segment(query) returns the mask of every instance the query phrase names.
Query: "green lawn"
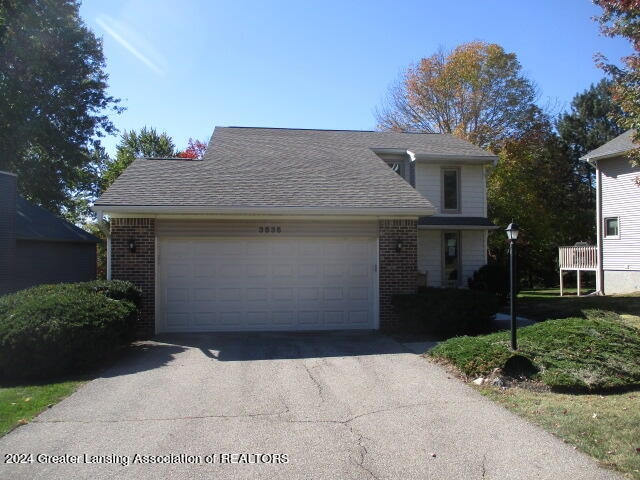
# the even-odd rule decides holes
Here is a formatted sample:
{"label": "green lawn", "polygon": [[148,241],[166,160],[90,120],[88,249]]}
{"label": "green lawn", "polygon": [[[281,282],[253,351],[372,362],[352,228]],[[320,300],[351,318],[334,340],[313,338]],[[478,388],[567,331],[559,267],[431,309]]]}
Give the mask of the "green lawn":
{"label": "green lawn", "polygon": [[640,316],[640,293],[624,295],[598,296],[566,296],[560,297],[557,289],[521,291],[517,303],[517,315],[536,320],[542,320],[575,317],[585,318],[587,311],[595,309],[609,311],[624,315]]}
{"label": "green lawn", "polygon": [[46,408],[58,402],[75,391],[83,382],[76,380],[68,380],[48,384],[26,385],[6,387],[0,387],[0,436],[5,434],[20,424],[26,423]]}
{"label": "green lawn", "polygon": [[481,393],[539,425],[599,460],[602,464],[623,472],[629,478],[640,479],[640,294],[602,297],[559,297],[556,290],[521,292],[517,314],[546,322],[518,329],[519,349],[516,355],[509,350],[508,331],[476,337],[460,337],[447,340],[431,351],[430,355],[455,367],[463,377],[472,380],[479,376],[487,376],[496,368],[515,374],[524,374],[533,381],[508,383],[508,388],[486,386],[478,387]]}
{"label": "green lawn", "polygon": [[548,392],[532,391],[521,388],[498,389],[491,387],[479,387],[480,392],[514,412],[524,417],[597,459],[602,465],[613,468],[623,473],[629,478],[640,479],[640,431],[640,391],[606,395],[591,394],[583,395],[572,395]]}

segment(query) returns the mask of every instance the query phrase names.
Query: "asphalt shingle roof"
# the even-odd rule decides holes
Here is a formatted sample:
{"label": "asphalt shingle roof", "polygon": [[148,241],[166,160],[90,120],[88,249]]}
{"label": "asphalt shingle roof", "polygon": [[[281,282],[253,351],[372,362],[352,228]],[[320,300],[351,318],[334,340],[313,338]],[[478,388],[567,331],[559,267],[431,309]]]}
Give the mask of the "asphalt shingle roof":
{"label": "asphalt shingle roof", "polygon": [[370,208],[418,208],[431,210],[433,205],[394,172],[371,149],[401,149],[420,154],[467,157],[482,161],[479,157],[494,158],[491,154],[469,143],[449,135],[376,132],[228,127],[216,127],[203,161],[181,160],[137,159],[96,202],[96,207],[108,212],[110,207],[163,207],[272,208],[293,207],[347,209]]}
{"label": "asphalt shingle roof", "polygon": [[99,243],[100,239],[51,213],[43,208],[35,205],[21,197],[19,195],[16,200],[16,209],[15,232],[17,239],[26,240],[80,242]]}
{"label": "asphalt shingle roof", "polygon": [[614,156],[618,154],[622,154],[639,147],[637,144],[633,143],[632,137],[634,133],[634,129],[631,129],[618,136],[594,150],[584,155],[580,160],[597,160],[598,158]]}

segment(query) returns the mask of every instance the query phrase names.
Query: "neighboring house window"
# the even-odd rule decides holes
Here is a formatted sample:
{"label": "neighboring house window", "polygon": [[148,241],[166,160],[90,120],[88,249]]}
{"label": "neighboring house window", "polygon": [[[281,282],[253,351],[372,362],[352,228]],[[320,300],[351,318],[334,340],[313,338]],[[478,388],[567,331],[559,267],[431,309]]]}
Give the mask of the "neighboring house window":
{"label": "neighboring house window", "polygon": [[605,238],[619,238],[619,217],[614,217],[610,218],[604,218],[604,234]]}
{"label": "neighboring house window", "polygon": [[458,287],[460,284],[460,239],[459,232],[443,232],[443,255],[442,259],[443,265],[443,274],[442,287]]}
{"label": "neighboring house window", "polygon": [[394,162],[387,162],[390,168],[403,178],[406,179],[405,172],[405,163],[401,161],[398,161]]}
{"label": "neighboring house window", "polygon": [[460,213],[460,168],[444,168],[442,171],[442,213]]}

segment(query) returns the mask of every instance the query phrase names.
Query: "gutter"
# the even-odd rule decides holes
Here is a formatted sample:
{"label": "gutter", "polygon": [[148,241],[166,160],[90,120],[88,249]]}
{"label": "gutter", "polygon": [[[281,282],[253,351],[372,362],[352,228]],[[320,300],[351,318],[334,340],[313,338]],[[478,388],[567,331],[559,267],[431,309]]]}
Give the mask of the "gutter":
{"label": "gutter", "polygon": [[225,207],[165,205],[95,205],[91,208],[98,214],[98,218],[102,219],[103,213],[114,214],[164,215],[168,214],[233,215],[272,215],[287,216],[302,215],[325,216],[329,215],[338,216],[373,216],[396,217],[416,217],[433,215],[435,211],[433,207],[406,207],[386,208],[382,207],[364,208],[348,208],[332,207],[328,208],[316,207]]}
{"label": "gutter", "polygon": [[109,228],[106,227],[103,216],[103,211],[99,210],[96,210],[97,214],[97,218],[98,226],[103,233],[105,234],[106,238],[106,246],[107,250],[106,254],[107,258],[107,270],[106,274],[107,280],[112,280],[111,269],[111,236]]}

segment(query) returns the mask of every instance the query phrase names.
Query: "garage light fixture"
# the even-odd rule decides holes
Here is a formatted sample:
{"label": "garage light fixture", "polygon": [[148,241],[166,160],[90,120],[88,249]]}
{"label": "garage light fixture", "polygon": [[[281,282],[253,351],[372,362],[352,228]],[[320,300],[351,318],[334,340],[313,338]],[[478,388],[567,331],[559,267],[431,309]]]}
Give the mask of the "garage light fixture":
{"label": "garage light fixture", "polygon": [[135,240],[133,239],[129,239],[127,242],[129,252],[134,253],[136,252],[136,247]]}
{"label": "garage light fixture", "polygon": [[402,251],[403,247],[403,245],[402,240],[397,240],[396,243],[396,252],[399,253]]}

